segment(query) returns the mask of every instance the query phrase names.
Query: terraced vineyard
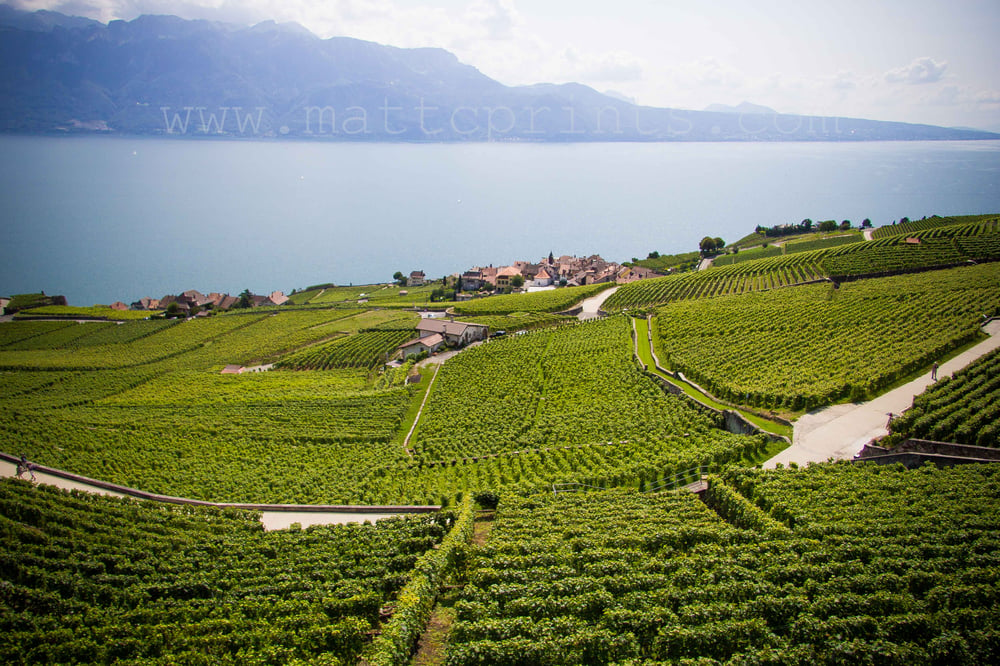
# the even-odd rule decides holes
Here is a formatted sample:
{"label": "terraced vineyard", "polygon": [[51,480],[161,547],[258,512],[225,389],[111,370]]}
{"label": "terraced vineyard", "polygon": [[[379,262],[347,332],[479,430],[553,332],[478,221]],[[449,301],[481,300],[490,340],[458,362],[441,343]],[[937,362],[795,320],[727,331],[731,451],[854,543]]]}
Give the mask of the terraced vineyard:
{"label": "terraced vineyard", "polygon": [[[375,467],[399,464],[406,455],[393,443],[414,391],[365,369],[316,372],[275,372],[228,377],[217,374],[224,364],[276,357],[291,348],[340,335],[346,343],[368,327],[407,325],[417,319],[411,312],[330,310],[283,312],[279,315],[232,315],[172,324],[145,321],[116,325],[36,322],[17,322],[2,326],[5,336],[0,358],[33,364],[25,369],[4,371],[0,394],[9,438],[39,462],[153,492],[224,501],[318,503],[361,501],[362,486]],[[130,329],[141,333],[120,344],[107,343],[107,335]],[[66,335],[88,330],[101,344],[79,346],[85,338]],[[379,331],[372,334],[401,336],[400,331]]]}
{"label": "terraced vineyard", "polygon": [[[168,507],[64,493],[15,481],[0,481],[0,659],[5,663],[144,663],[405,664],[444,582],[457,595],[446,660],[450,664],[642,664],[997,663],[1000,659],[1000,469],[975,465],[945,471],[842,464],[766,472],[747,468],[774,451],[767,438],[726,433],[717,414],[666,392],[632,358],[631,322],[623,315],[582,323],[555,314],[608,285],[472,301],[473,320],[510,333],[464,351],[411,385],[418,368],[380,369],[385,353],[413,334],[418,315],[402,308],[425,297],[424,287],[402,297],[395,286],[327,288],[295,295],[300,305],[189,321],[17,322],[0,324],[0,408],[11,449],[40,463],[149,491],[215,501],[344,504],[438,504],[460,507],[456,513],[369,525],[263,533],[251,513]],[[852,282],[858,276],[1000,259],[1000,220],[984,218],[908,231],[874,241],[804,251],[621,287],[619,307],[655,309],[654,332],[660,359],[730,401],[788,412],[872,395],[977,336],[984,315],[1000,314],[1000,262]],[[995,446],[1000,356],[996,354],[928,391],[894,426],[897,433]],[[500,499],[495,528],[485,545],[467,549],[474,497]],[[702,464],[714,473],[703,503],[690,494],[645,493]],[[279,362],[296,369],[222,376],[223,365]],[[593,492],[553,495],[554,483]],[[468,579],[444,579],[457,564]],[[361,292],[379,309],[358,306]]]}
{"label": "terraced vineyard", "polygon": [[419,558],[440,544],[455,517],[447,513],[383,520],[376,524],[332,526],[264,533],[255,514],[227,509],[174,507],[67,492],[2,479],[0,487],[0,565],[2,572],[0,661],[7,664],[58,663],[202,663],[225,664],[308,663],[340,664],[356,663],[373,630],[380,626],[380,611],[408,581]]}
{"label": "terraced vineyard", "polygon": [[558,312],[568,310],[583,300],[613,286],[613,282],[576,287],[569,287],[523,294],[512,294],[487,297],[454,304],[454,311],[463,315],[503,315],[520,312]]}
{"label": "terraced vineyard", "polygon": [[683,300],[763,291],[825,279],[825,275],[818,261],[820,253],[811,252],[784,256],[778,256],[726,266],[712,267],[707,270],[645,280],[623,285],[604,302],[604,309],[610,312],[647,307]]}
{"label": "terraced vineyard", "polygon": [[[604,309],[610,312],[628,309],[641,309],[682,300],[763,291],[827,279],[840,281],[921,271],[1000,259],[1000,218],[991,218],[967,224],[933,228],[907,235],[889,235],[870,242],[855,242],[835,247],[798,252],[756,260],[739,260],[736,264],[715,266],[703,271],[646,280],[624,285],[604,303]],[[734,258],[752,255],[748,252],[730,256]]]}
{"label": "terraced vineyard", "polygon": [[396,496],[412,501],[426,497],[438,503],[480,490],[509,487],[532,491],[560,482],[577,482],[598,485],[645,485],[700,464],[733,462],[758,455],[767,445],[762,438],[731,435],[718,429],[714,418],[695,410],[687,401],[668,394],[639,371],[631,357],[630,325],[624,317],[613,318],[498,340],[465,351],[442,366],[410,445],[414,459],[404,468],[380,470],[377,484],[367,492],[385,498]]}
{"label": "terraced vineyard", "polygon": [[904,234],[910,234],[931,229],[960,225],[966,225],[997,220],[999,216],[995,214],[985,215],[951,216],[940,217],[935,215],[921,220],[915,220],[903,223],[883,226],[875,229],[872,235],[875,239]]}
{"label": "terraced vineyard", "polygon": [[400,287],[395,284],[380,284],[349,286],[333,286],[294,293],[290,298],[291,302],[297,305],[324,306],[369,304],[373,306],[383,307],[423,305],[430,304],[431,294],[435,289],[441,287],[440,279],[435,284],[431,284],[414,287]]}
{"label": "terraced vineyard", "polygon": [[891,435],[881,443],[890,447],[908,438],[915,438],[1000,448],[1000,349],[982,358],[950,377],[943,377],[914,400],[911,408],[892,421]]}
{"label": "terraced vineyard", "polygon": [[497,341],[464,352],[441,369],[411,445],[418,460],[434,461],[556,446],[583,445],[628,440],[648,441],[681,432],[708,432],[715,424],[673,396],[666,395],[654,382],[640,373],[631,357],[630,325],[623,316],[550,331],[542,331]]}
{"label": "terraced vineyard", "polygon": [[47,305],[21,311],[17,314],[17,318],[40,318],[55,317],[71,319],[76,318],[89,318],[103,319],[111,321],[134,321],[146,319],[153,315],[162,314],[162,310],[149,311],[143,310],[117,310],[107,306],[77,307],[71,306]]}
{"label": "terraced vineyard", "polygon": [[489,543],[477,550],[451,633],[447,662],[451,666],[498,664],[721,663],[813,664],[818,663],[994,663],[1000,656],[997,616],[997,565],[1000,560],[996,531],[1000,508],[1000,470],[995,465],[919,471],[844,463],[791,471],[748,470],[727,475],[728,485],[709,493],[709,503],[730,516],[730,524],[692,494],[645,494],[620,490],[571,495],[504,498]]}
{"label": "terraced vineyard", "polygon": [[724,400],[767,408],[801,410],[846,399],[862,400],[917,370],[926,367],[952,349],[976,338],[984,316],[1000,312],[1000,264],[987,265],[848,283],[837,289],[830,285],[813,285],[778,291],[674,303],[656,312],[655,331],[661,362],[683,373]]}
{"label": "terraced vineyard", "polygon": [[303,350],[283,358],[276,366],[299,370],[314,370],[338,368],[371,368],[387,362],[398,346],[416,335],[415,329],[402,330],[374,329]]}
{"label": "terraced vineyard", "polygon": [[575,317],[556,315],[543,312],[514,312],[509,314],[499,315],[463,316],[462,321],[481,324],[487,326],[492,333],[503,331],[508,333],[546,328],[574,323],[578,321]]}
{"label": "terraced vineyard", "polygon": [[790,254],[828,248],[854,244],[864,241],[864,235],[859,231],[854,231],[846,233],[811,239],[798,240],[790,241],[783,246],[785,254]]}

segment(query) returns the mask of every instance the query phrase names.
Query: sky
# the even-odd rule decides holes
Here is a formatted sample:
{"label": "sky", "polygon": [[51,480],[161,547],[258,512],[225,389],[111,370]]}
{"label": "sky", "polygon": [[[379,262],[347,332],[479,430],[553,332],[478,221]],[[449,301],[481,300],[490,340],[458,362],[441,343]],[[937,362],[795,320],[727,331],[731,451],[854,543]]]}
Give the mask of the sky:
{"label": "sky", "polygon": [[736,105],[745,101],[790,113],[891,120],[1000,131],[1000,4],[997,0],[765,0],[713,0],[706,2],[663,0],[272,0],[0,0],[23,10],[50,9],[100,20],[131,19],[142,14],[165,14],[246,24],[267,20],[299,23],[321,37],[348,36],[400,47],[441,47],[506,85],[576,81],[648,106],[701,109],[711,104]]}

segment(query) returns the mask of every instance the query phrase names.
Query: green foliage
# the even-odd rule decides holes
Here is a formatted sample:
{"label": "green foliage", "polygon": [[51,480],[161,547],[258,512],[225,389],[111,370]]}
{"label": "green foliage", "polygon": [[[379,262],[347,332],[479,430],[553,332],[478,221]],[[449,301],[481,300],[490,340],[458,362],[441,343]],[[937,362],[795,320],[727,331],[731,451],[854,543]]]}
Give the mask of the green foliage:
{"label": "green foliage", "polygon": [[666,273],[672,269],[679,271],[689,270],[696,267],[700,259],[700,253],[696,251],[694,252],[683,253],[672,255],[662,255],[652,256],[653,253],[646,259],[633,262],[633,265],[650,269]]}
{"label": "green foliage", "polygon": [[917,232],[944,227],[974,224],[995,221],[1000,218],[997,214],[987,214],[984,215],[950,216],[940,217],[936,215],[919,220],[903,222],[899,224],[885,225],[874,230],[872,236],[876,239],[897,235],[911,234]]}
{"label": "green foliage", "polygon": [[726,521],[740,528],[759,532],[773,538],[778,538],[784,536],[790,536],[791,532],[785,525],[776,520],[735,491],[716,475],[708,478],[708,488],[705,494],[705,502],[712,508]]}
{"label": "green foliage", "polygon": [[602,483],[611,485],[651,483],[703,463],[727,464],[759,450],[767,444],[758,438],[736,436],[716,429],[715,417],[696,410],[687,401],[664,392],[654,381],[640,372],[631,356],[630,324],[623,316],[497,340],[465,351],[445,364],[439,372],[410,445],[414,457],[412,471],[386,471],[381,483],[405,497],[447,496],[513,488],[526,491],[543,489],[556,482]]}
{"label": "green foliage", "polygon": [[114,321],[129,321],[142,320],[160,314],[161,311],[116,310],[106,306],[79,307],[62,305],[48,305],[30,309],[19,314],[18,318],[50,317],[67,318],[98,319]]}
{"label": "green foliage", "polygon": [[583,445],[626,440],[647,441],[678,432],[709,432],[714,423],[674,397],[665,394],[654,382],[640,373],[631,358],[630,325],[623,316],[547,331],[538,331],[491,342],[464,352],[441,368],[411,446],[418,460],[433,461],[563,445]]}
{"label": "green foliage", "polygon": [[406,666],[421,634],[430,617],[442,583],[454,571],[462,550],[472,537],[474,527],[475,507],[473,501],[467,500],[462,505],[452,528],[438,548],[428,550],[413,566],[413,575],[399,593],[392,618],[383,628],[382,632],[366,652],[365,661],[372,666]]}
{"label": "green foliage", "polygon": [[713,260],[712,266],[726,266],[771,257],[783,255],[783,247],[775,245],[770,245],[765,247],[759,247],[741,251],[735,254],[724,255],[717,257]]}
{"label": "green foliage", "polygon": [[137,663],[287,663],[321,657],[356,664],[370,629],[379,626],[379,609],[403,588],[413,567],[445,550],[449,518],[435,514],[382,520],[377,523],[311,527],[307,529],[264,533],[255,514],[231,509],[177,507],[68,492],[11,480],[0,481],[0,566],[3,572],[0,601],[4,630],[0,636],[0,659],[5,663],[111,663],[119,660]]}
{"label": "green foliage", "polygon": [[609,283],[575,287],[570,287],[524,294],[513,294],[488,297],[455,304],[454,308],[457,313],[471,315],[498,315],[519,312],[557,312],[567,310],[584,300],[614,285]]}
{"label": "green foliage", "polygon": [[645,494],[620,490],[504,498],[487,545],[477,549],[452,630],[447,662],[451,666],[475,664],[556,663],[597,665],[615,663],[932,663],[936,660],[990,663],[996,659],[998,646],[996,570],[1000,549],[996,535],[1000,495],[996,465],[914,470],[845,463],[786,471],[734,470],[712,485],[723,492],[713,497],[733,521],[753,525],[749,530],[731,525],[689,493]]}
{"label": "green foliage", "polygon": [[[826,279],[841,281],[945,268],[970,263],[1000,260],[1000,220],[933,229],[910,236],[892,236],[869,242],[856,242],[818,249],[795,252],[764,258],[757,257],[780,252],[775,247],[762,248],[757,256],[745,251],[719,259],[717,264],[704,271],[639,281],[621,286],[603,305],[607,311],[641,308],[683,300],[762,291]],[[909,237],[920,242],[907,242]]]}
{"label": "green foliage", "polygon": [[462,321],[481,324],[487,326],[492,333],[502,330],[509,334],[518,331],[527,331],[575,323],[579,321],[576,317],[556,315],[543,312],[514,312],[509,314],[476,316],[463,316]]}
{"label": "green foliage", "polygon": [[38,307],[63,304],[61,305],[65,305],[65,298],[60,296],[46,296],[43,291],[39,293],[23,294],[12,295],[10,302],[5,309],[8,314]]}
{"label": "green foliage", "polygon": [[1000,305],[1000,264],[986,265],[843,284],[839,289],[823,285],[697,301],[677,302],[659,311],[654,324],[662,361],[726,401],[767,408],[802,410],[846,399],[862,400],[977,337],[984,313],[993,313]]}
{"label": "green foliage", "polygon": [[431,295],[439,285],[429,284],[421,286],[407,286],[394,283],[367,285],[328,287],[306,293],[296,298],[295,303],[307,303],[313,306],[356,305],[363,301],[372,306],[389,307],[427,305],[431,303]]}
{"label": "green foliage", "polygon": [[285,357],[278,363],[278,367],[300,370],[313,370],[339,368],[371,368],[386,362],[400,345],[415,336],[415,329],[401,330],[383,330],[373,329],[368,331],[305,349]]}
{"label": "green foliage", "polygon": [[790,254],[846,245],[850,245],[856,243],[864,242],[864,235],[860,232],[851,232],[851,233],[832,235],[818,238],[788,242],[783,247],[785,254]]}
{"label": "green foliage", "polygon": [[1000,350],[995,350],[950,377],[942,377],[922,394],[914,398],[912,407],[892,422],[891,434],[883,443],[890,446],[909,438],[927,439],[988,447],[1000,447],[1000,430],[997,426],[1000,421]]}

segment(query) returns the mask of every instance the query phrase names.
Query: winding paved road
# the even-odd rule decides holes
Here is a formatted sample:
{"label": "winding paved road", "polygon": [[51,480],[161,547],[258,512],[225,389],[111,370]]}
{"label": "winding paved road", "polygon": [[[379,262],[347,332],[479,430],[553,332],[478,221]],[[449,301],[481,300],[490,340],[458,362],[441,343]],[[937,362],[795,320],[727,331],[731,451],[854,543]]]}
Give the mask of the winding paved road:
{"label": "winding paved road", "polygon": [[[887,435],[888,413],[900,414],[911,406],[913,399],[933,383],[928,371],[916,379],[865,403],[836,405],[800,417],[794,424],[793,445],[764,463],[764,468],[773,468],[779,463],[787,466],[791,461],[801,465],[811,462],[822,462],[830,458],[845,459],[853,458],[872,439]],[[1000,320],[993,320],[982,329],[991,337],[941,364],[938,371],[939,377],[951,375],[987,353],[1000,347]]]}
{"label": "winding paved road", "polygon": [[577,317],[581,320],[585,320],[598,318],[600,309],[606,300],[614,293],[618,290],[617,286],[605,290],[594,296],[583,301],[581,305],[583,309]]}

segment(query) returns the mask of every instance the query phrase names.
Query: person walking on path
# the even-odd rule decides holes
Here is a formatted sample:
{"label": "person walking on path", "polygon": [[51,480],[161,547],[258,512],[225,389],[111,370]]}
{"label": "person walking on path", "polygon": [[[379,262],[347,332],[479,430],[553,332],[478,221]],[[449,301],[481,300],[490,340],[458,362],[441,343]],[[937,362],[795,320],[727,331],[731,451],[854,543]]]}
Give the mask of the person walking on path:
{"label": "person walking on path", "polygon": [[26,454],[22,453],[20,456],[20,460],[17,465],[16,470],[16,474],[17,478],[21,478],[26,471],[30,474],[31,481],[36,481],[36,477],[34,472],[35,466],[34,464],[27,460]]}
{"label": "person walking on path", "polygon": [[933,381],[937,381],[937,375],[939,366],[937,362],[934,362],[932,366],[931,378]]}

